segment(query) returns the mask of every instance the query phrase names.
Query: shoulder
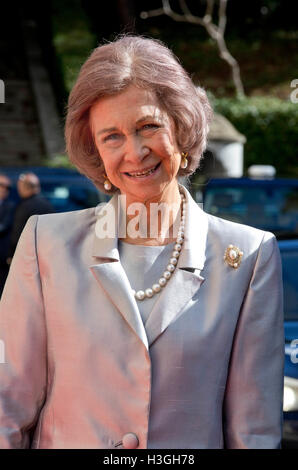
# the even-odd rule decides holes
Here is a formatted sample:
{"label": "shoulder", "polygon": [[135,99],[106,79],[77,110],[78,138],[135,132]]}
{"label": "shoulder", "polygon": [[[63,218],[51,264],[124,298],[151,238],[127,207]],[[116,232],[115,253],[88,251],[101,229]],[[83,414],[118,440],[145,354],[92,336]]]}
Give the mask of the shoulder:
{"label": "shoulder", "polygon": [[53,212],[54,210],[52,204],[42,195],[38,194],[32,197],[31,197],[24,201],[24,207],[25,207],[29,210],[41,210]]}
{"label": "shoulder", "polygon": [[245,253],[246,257],[252,255],[252,259],[256,257],[261,247],[270,252],[277,246],[276,238],[274,234],[268,231],[261,230],[247,225],[230,221],[205,213],[208,221],[208,239],[211,244],[219,249],[223,253],[229,245],[235,246]]}
{"label": "shoulder", "polygon": [[96,221],[95,208],[81,210],[61,213],[54,213],[30,216],[26,223],[19,240],[14,258],[21,260],[21,262],[29,262],[37,257],[43,269],[47,266],[55,264],[59,265],[68,256],[77,260],[82,257],[82,253],[86,253],[90,254],[94,232],[94,226]]}
{"label": "shoulder", "polygon": [[278,252],[278,247],[276,239],[273,233],[255,228],[251,226],[230,221],[210,214],[205,211],[201,204],[196,203],[194,199],[188,194],[189,207],[188,226],[189,231],[188,235],[191,242],[191,247],[195,252],[201,249],[197,247],[203,246],[210,259],[215,259],[222,263],[223,256],[230,245],[237,247],[243,254],[242,262],[246,261],[249,265],[254,265],[260,252],[262,252],[262,257],[270,257],[273,252]]}
{"label": "shoulder", "polygon": [[274,240],[275,236],[270,232],[258,229],[247,225],[234,222],[212,215],[205,211],[203,205],[196,203],[194,199],[188,193],[189,208],[190,212],[189,217],[190,222],[189,229],[192,235],[191,238],[206,239],[209,248],[220,249],[228,247],[230,244],[238,246],[243,252],[243,247],[247,252],[251,253],[260,247],[263,240],[271,239]]}
{"label": "shoulder", "polygon": [[220,238],[225,238],[232,236],[238,239],[243,239],[243,237],[248,237],[249,240],[262,239],[264,235],[265,231],[256,228],[251,226],[234,222],[209,214],[205,212],[205,214],[208,220],[208,227],[210,234],[215,235],[220,235]]}
{"label": "shoulder", "polygon": [[37,198],[36,198],[39,203],[44,205],[51,206],[52,206],[52,205],[48,199],[42,195],[37,195]]}
{"label": "shoulder", "polygon": [[34,215],[29,218],[27,225],[34,226],[38,234],[47,234],[51,235],[55,238],[61,238],[65,239],[71,236],[76,236],[80,233],[88,231],[96,223],[96,208],[92,207],[87,209],[58,213],[54,213],[38,215]]}

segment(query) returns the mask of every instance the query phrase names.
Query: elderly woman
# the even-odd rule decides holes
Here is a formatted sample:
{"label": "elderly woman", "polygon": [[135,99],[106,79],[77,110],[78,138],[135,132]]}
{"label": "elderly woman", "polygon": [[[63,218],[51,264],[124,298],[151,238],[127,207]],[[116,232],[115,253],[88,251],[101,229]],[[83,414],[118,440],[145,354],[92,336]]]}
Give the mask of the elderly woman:
{"label": "elderly woman", "polygon": [[70,159],[103,191],[113,196],[105,206],[67,213],[30,217],[19,242],[1,302],[0,337],[5,347],[5,357],[0,366],[0,448],[6,448],[235,448],[278,448],[281,440],[283,378],[283,313],[280,257],[275,237],[270,233],[210,216],[199,208],[179,179],[194,172],[205,148],[211,109],[204,91],[196,87],[171,52],[158,41],[132,36],[127,36],[95,49],[83,66],[70,96],[66,124],[66,141]]}

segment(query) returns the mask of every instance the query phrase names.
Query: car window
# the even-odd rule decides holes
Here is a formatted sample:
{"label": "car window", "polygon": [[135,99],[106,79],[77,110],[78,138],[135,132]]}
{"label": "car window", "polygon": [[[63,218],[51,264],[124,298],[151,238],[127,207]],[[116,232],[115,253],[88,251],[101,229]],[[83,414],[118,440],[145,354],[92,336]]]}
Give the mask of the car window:
{"label": "car window", "polygon": [[281,251],[281,255],[283,271],[284,298],[285,320],[298,320],[298,278],[297,274],[298,266],[298,251],[294,251]]}
{"label": "car window", "polygon": [[43,196],[47,198],[52,204],[58,213],[59,212],[83,209],[96,206],[101,201],[101,197],[96,188],[89,187],[69,182],[70,183],[42,183],[41,188]]}
{"label": "car window", "polygon": [[287,233],[298,233],[298,187],[273,186],[267,187],[246,186],[238,187],[229,186],[231,187],[213,187],[207,188],[204,197],[204,210],[209,213],[232,221],[249,225],[265,230],[272,231],[277,235],[281,235]]}

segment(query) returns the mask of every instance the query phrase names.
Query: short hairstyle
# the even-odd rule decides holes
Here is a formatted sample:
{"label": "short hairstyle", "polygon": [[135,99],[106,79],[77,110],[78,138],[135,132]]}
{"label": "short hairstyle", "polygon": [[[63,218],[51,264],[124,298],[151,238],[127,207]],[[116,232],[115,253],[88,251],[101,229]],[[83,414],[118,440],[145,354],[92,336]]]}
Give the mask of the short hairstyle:
{"label": "short hairstyle", "polygon": [[104,166],[96,147],[89,123],[89,110],[100,98],[115,95],[131,85],[154,92],[161,106],[174,121],[177,145],[181,152],[188,152],[188,165],[186,169],[179,168],[178,176],[187,176],[193,173],[199,165],[200,159],[207,145],[207,136],[212,115],[212,110],[206,94],[203,88],[195,86],[189,76],[173,53],[159,40],[146,38],[141,36],[125,35],[111,42],[96,47],[81,68],[79,75],[69,97],[67,111],[65,130],[66,150],[70,160],[78,169],[82,173],[92,180],[101,191],[110,194],[116,191],[115,186],[109,191],[104,190]]}

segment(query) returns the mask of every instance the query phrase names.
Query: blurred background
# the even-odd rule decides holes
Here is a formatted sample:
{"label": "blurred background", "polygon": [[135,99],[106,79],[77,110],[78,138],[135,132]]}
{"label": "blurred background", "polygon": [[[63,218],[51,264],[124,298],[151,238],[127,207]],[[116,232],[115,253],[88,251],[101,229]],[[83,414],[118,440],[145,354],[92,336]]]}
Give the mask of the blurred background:
{"label": "blurred background", "polygon": [[25,2],[6,2],[1,5],[0,56],[0,173],[5,173],[11,180],[10,198],[18,203],[16,185],[20,172],[32,171],[39,176],[43,195],[50,200],[56,211],[80,209],[107,199],[106,195],[100,195],[90,182],[70,165],[64,151],[63,129],[67,99],[80,68],[92,50],[99,44],[113,39],[120,33],[136,33],[162,40],[173,50],[196,84],[204,88],[207,92],[215,112],[209,135],[208,147],[198,171],[186,182],[197,202],[202,202],[206,211],[218,216],[273,232],[277,236],[282,257],[285,294],[285,326],[286,336],[285,359],[284,447],[298,447],[298,240],[298,25],[297,2],[286,0],[215,1],[199,0],[112,0],[106,1],[82,0],[46,0],[38,3],[29,0]]}
{"label": "blurred background", "polygon": [[[215,142],[220,140],[239,143],[244,149],[244,159],[237,161],[238,176],[254,163],[271,164],[276,168],[278,176],[298,176],[297,152],[298,142],[298,52],[297,3],[289,0],[253,0],[241,2],[234,0],[226,1],[226,23],[223,39],[230,57],[239,67],[239,75],[243,91],[242,100],[232,77],[233,70],[227,61],[221,58],[225,51],[220,51],[219,45],[205,25],[192,22],[205,17],[208,4],[207,0],[195,0],[163,2],[159,0],[112,0],[108,2],[89,0],[46,0],[42,2],[6,2],[1,7],[2,24],[0,34],[0,76],[5,86],[5,106],[0,106],[0,165],[39,165],[48,156],[51,164],[57,155],[63,154],[63,142],[61,138],[67,97],[81,66],[93,48],[105,40],[112,40],[118,33],[135,32],[163,40],[176,54],[197,85],[203,86],[207,91],[216,112],[229,120],[215,126],[210,137]],[[219,24],[219,1],[214,1],[211,21],[214,32]],[[169,3],[173,12],[179,16],[179,20],[162,13],[163,4]],[[189,19],[183,9],[184,3],[193,16]],[[204,166],[210,166],[209,158],[205,158]],[[220,161],[211,164],[220,166]],[[215,172],[221,174],[220,167]]]}

